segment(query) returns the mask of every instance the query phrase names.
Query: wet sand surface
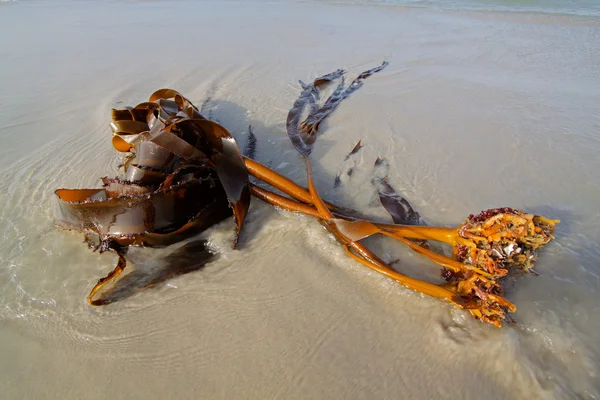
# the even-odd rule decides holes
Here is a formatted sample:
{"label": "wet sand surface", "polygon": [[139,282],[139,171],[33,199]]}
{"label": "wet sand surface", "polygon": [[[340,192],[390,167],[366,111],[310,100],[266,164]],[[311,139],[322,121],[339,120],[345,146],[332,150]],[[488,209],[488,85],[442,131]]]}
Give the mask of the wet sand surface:
{"label": "wet sand surface", "polygon": [[[0,172],[0,391],[5,398],[275,398],[288,399],[355,398],[600,398],[600,269],[599,265],[600,135],[600,24],[596,18],[489,12],[438,11],[386,6],[244,2],[49,2],[0,3]],[[326,121],[312,157],[316,183],[322,196],[386,221],[370,181],[376,157],[388,159],[390,183],[412,203],[429,224],[452,226],[484,208],[510,206],[561,220],[555,241],[542,251],[536,269],[541,276],[520,276],[506,296],[517,305],[516,324],[497,329],[474,320],[466,312],[404,288],[352,261],[317,222],[253,201],[238,251],[230,250],[234,222],[226,221],[202,235],[222,255],[201,268],[133,295],[137,281],[150,280],[166,268],[165,258],[179,248],[133,250],[134,270],[118,284],[122,299],[105,307],[89,307],[85,297],[95,282],[114,267],[115,255],[90,253],[79,234],[57,230],[54,190],[60,187],[98,187],[100,176],[114,176],[121,160],[110,144],[110,108],[138,104],[161,86],[177,89],[245,144],[250,123],[258,139],[257,159],[298,182],[305,182],[304,166],[285,133],[285,116],[300,91],[297,79],[306,81],[339,68],[347,68],[349,78],[388,59],[388,68],[372,77]],[[398,260],[393,267],[419,278],[440,282],[439,268],[395,242],[380,238],[368,242],[387,261]],[[360,138],[365,147],[348,161],[343,159]],[[333,189],[335,175],[352,167],[354,172]]]}

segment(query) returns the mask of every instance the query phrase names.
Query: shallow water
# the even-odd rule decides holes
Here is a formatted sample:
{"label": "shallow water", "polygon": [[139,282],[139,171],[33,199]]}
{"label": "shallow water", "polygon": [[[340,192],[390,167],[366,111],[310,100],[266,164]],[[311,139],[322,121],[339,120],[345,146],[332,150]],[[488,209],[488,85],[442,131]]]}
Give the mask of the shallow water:
{"label": "shallow water", "polygon": [[[594,18],[530,14],[476,13],[346,4],[215,2],[22,2],[0,4],[0,140],[0,237],[0,390],[10,398],[165,398],[398,398],[525,398],[599,398],[600,257],[600,183],[596,174],[600,167],[600,23]],[[96,186],[100,176],[115,175],[120,159],[111,148],[108,124],[110,108],[138,104],[160,86],[178,89],[244,144],[249,123],[258,138],[258,159],[297,181],[305,180],[303,166],[285,134],[285,116],[299,92],[298,79],[307,80],[343,66],[352,77],[386,59],[391,66],[370,79],[325,122],[313,157],[316,182],[323,196],[385,219],[369,182],[376,157],[388,158],[390,181],[431,224],[452,225],[484,207],[511,206],[562,220],[555,241],[543,251],[536,267],[540,277],[522,277],[506,296],[517,305],[517,324],[500,330],[479,323],[462,311],[407,290],[355,264],[316,222],[253,202],[239,252],[229,250],[233,224],[229,220],[204,235],[222,257],[195,271],[101,308],[90,308],[84,299],[94,282],[113,268],[114,255],[90,253],[77,234],[56,230],[54,188]],[[391,241],[370,241],[386,261],[401,259],[396,268],[422,278],[439,279],[437,268]],[[140,276],[151,277],[173,249],[141,249],[135,255]],[[333,190],[334,175],[351,167],[356,171]],[[343,158],[361,138],[365,147],[347,162]]]}
{"label": "shallow water", "polygon": [[392,6],[415,7],[425,8],[437,10],[482,11],[496,11],[505,12],[557,14],[587,16],[600,16],[600,4],[595,0],[324,0],[330,3],[339,4],[346,4],[385,5]]}

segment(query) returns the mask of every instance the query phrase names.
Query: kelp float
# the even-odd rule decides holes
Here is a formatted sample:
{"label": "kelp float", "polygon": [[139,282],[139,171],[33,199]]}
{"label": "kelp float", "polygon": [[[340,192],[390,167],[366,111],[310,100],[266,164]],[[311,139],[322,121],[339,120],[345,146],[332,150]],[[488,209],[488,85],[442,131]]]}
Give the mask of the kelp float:
{"label": "kelp float", "polygon": [[[89,246],[101,252],[112,251],[118,255],[117,267],[107,276],[99,280],[87,297],[91,305],[105,304],[105,299],[95,297],[105,285],[122,273],[127,264],[128,246],[166,246],[194,236],[230,216],[234,217],[237,229],[234,248],[240,235],[252,195],[272,205],[316,218],[336,238],[351,258],[413,290],[445,300],[467,310],[476,318],[499,327],[516,307],[502,296],[501,281],[512,271],[531,271],[537,250],[551,240],[557,221],[509,208],[490,209],[469,217],[455,229],[420,225],[420,218],[407,201],[396,193],[385,178],[373,179],[382,204],[391,215],[395,223],[383,223],[366,220],[356,211],[343,208],[322,199],[313,182],[310,155],[318,136],[319,126],[343,100],[361,87],[365,79],[385,68],[387,63],[363,72],[346,87],[342,69],[318,78],[308,85],[301,82],[302,92],[289,111],[286,127],[290,140],[303,159],[308,177],[308,188],[303,187],[252,159],[256,140],[250,132],[247,158],[243,156],[234,138],[224,127],[205,118],[191,102],[173,89],[161,89],[152,94],[149,100],[131,108],[112,110],[112,143],[116,150],[125,154],[120,177],[102,178],[103,186],[97,189],[56,189],[61,211],[61,226],[82,231]],[[383,235],[397,240],[442,267],[442,275],[448,282],[439,285],[412,278],[395,270],[367,248],[361,240],[374,235]],[[431,251],[427,241],[436,241],[448,244],[453,248],[451,257]],[[331,95],[322,101],[323,89],[338,81]],[[250,175],[262,182],[261,186],[249,182]],[[360,151],[360,141],[348,156]],[[385,162],[378,159],[376,165]]]}

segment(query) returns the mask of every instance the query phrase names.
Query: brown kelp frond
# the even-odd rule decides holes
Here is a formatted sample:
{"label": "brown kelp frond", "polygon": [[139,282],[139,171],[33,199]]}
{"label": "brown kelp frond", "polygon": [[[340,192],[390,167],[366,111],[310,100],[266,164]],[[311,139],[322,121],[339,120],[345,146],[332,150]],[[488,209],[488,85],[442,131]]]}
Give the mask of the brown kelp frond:
{"label": "brown kelp frond", "polygon": [[207,120],[194,121],[206,135],[206,137],[212,146],[211,160],[215,164],[217,174],[224,189],[233,211],[237,227],[237,234],[235,238],[234,247],[237,243],[238,238],[246,215],[249,207],[250,201],[249,176],[241,153],[237,144],[231,134],[222,126]]}
{"label": "brown kelp frond", "polygon": [[[198,233],[233,214],[237,228],[234,247],[250,204],[250,193],[248,173],[240,151],[233,137],[224,127],[203,117],[192,103],[175,90],[161,89],[151,95],[149,101],[133,107],[112,111],[113,146],[119,151],[125,153],[122,176],[114,178],[103,178],[103,187],[98,189],[60,189],[55,192],[58,197],[63,225],[98,237],[98,249],[113,249],[117,246],[124,248],[129,245],[156,246],[168,245]],[[119,268],[109,276],[112,280],[126,264],[124,252],[120,252]],[[101,288],[102,284],[95,288],[90,297]]]}
{"label": "brown kelp frond", "polygon": [[370,181],[377,191],[381,204],[391,216],[395,224],[414,225],[418,225],[422,224],[421,217],[414,209],[407,200],[398,194],[388,182],[388,171],[389,166],[386,160],[378,157],[374,164],[374,176]]}
{"label": "brown kelp frond", "polygon": [[361,140],[359,140],[350,152],[346,155],[345,160],[345,161],[347,160],[353,155],[357,153],[363,147],[361,143]]}
{"label": "brown kelp frond", "polygon": [[[352,155],[356,154],[363,147],[360,139],[353,148],[346,156],[344,160],[344,161],[348,161]],[[337,188],[340,186],[341,182],[342,172],[338,172],[335,177],[334,182],[333,188]],[[353,175],[354,169],[353,165],[346,170],[346,171],[345,175],[350,178]]]}
{"label": "brown kelp frond", "polygon": [[[381,71],[389,64],[385,61],[382,65],[362,73],[352,82],[348,88],[344,89],[344,81],[343,76],[346,71],[340,70],[336,71],[318,78],[311,84],[305,84],[301,82],[303,89],[299,97],[295,102],[288,114],[286,125],[288,135],[292,143],[298,152],[306,157],[311,153],[313,144],[316,141],[319,124],[333,112],[341,102],[362,86],[363,80],[375,73]],[[320,87],[330,83],[339,78],[343,78],[334,91],[320,108],[317,104],[320,97]],[[301,119],[305,112],[308,112],[308,116],[302,121]]]}
{"label": "brown kelp frond", "polygon": [[215,171],[207,169],[182,177],[171,186],[142,193],[130,191],[130,189],[141,187],[134,184],[112,182],[103,189],[59,189],[55,192],[60,201],[61,219],[77,229],[94,231],[104,240],[121,240],[126,235],[142,235],[152,232],[174,231],[192,219],[204,208],[217,199],[225,200],[225,208],[221,214],[226,215],[231,213],[227,211],[226,197],[222,187],[218,184]]}
{"label": "brown kelp frond", "polygon": [[302,123],[301,119],[305,112],[311,115],[318,111],[317,101],[319,98],[319,86],[327,85],[333,81],[342,77],[346,71],[339,69],[338,70],[315,79],[312,84],[306,84],[301,81],[299,82],[303,89],[300,95],[293,105],[288,114],[286,125],[288,135],[294,146],[300,154],[309,155],[313,144],[316,139],[316,127],[302,127]]}
{"label": "brown kelp frond", "polygon": [[387,179],[375,178],[372,182],[376,189],[381,203],[382,205],[391,216],[395,224],[413,225],[417,225],[421,224],[421,217],[413,208],[407,200],[398,194],[388,182]]}
{"label": "brown kelp frond", "polygon": [[250,124],[248,127],[248,136],[247,141],[244,152],[244,157],[254,159],[256,156],[257,140]]}
{"label": "brown kelp frond", "polygon": [[[160,89],[151,95],[149,101],[130,108],[112,111],[113,144],[116,149],[125,153],[124,172],[119,181],[119,189],[127,198],[141,187],[148,195],[144,202],[154,207],[144,206],[140,218],[145,222],[131,222],[139,227],[126,229],[128,234],[139,234],[157,232],[156,221],[160,221],[160,225],[175,225],[173,231],[191,221],[206,205],[222,197],[223,190],[233,211],[239,234],[249,205],[250,197],[248,175],[241,153],[231,134],[222,126],[204,118],[193,104],[179,93],[171,89]],[[198,183],[197,179],[207,180],[190,209],[179,204],[170,203],[175,209],[165,214],[163,208],[170,207],[153,204],[160,196],[167,182],[180,181],[176,186],[182,186],[187,190]],[[106,189],[92,194],[87,198],[77,200],[84,203],[97,202],[103,204],[94,210],[96,214],[106,214],[106,220],[82,223],[89,229],[93,226],[109,240],[112,233],[121,234],[123,230],[115,227],[116,222],[109,222],[109,216],[117,210],[109,210],[112,204],[106,201],[117,193]],[[184,167],[189,171],[176,180],[174,175]],[[178,203],[182,197],[191,198],[192,191],[184,196],[179,192]],[[190,165],[198,167],[195,173],[189,172]],[[129,214],[131,207],[125,207],[123,213]],[[57,196],[64,201],[64,190]],[[68,208],[68,201],[60,205]]]}
{"label": "brown kelp frond", "polygon": [[340,186],[341,182],[341,173],[337,173],[335,178],[334,181],[333,188],[338,188]]}
{"label": "brown kelp frond", "polygon": [[[127,142],[131,146],[126,150],[135,152],[136,162],[130,163],[134,170],[126,172],[128,180],[134,182],[146,179],[152,183],[160,182],[161,176],[157,176],[156,172],[172,171],[180,165],[200,164],[214,168],[223,187],[233,211],[239,235],[250,201],[248,174],[243,161],[241,153],[232,135],[222,126],[204,118],[193,104],[179,93],[171,89],[160,89],[151,95],[149,102],[140,104],[133,109],[113,110],[113,125],[123,122],[119,117],[127,118],[126,110],[131,112],[131,118],[141,119],[142,111],[146,111],[145,120],[147,124],[147,130],[142,132],[128,132]],[[123,131],[117,132],[113,130],[113,143],[118,150],[125,148],[120,141]]]}
{"label": "brown kelp frond", "polygon": [[362,72],[357,78],[356,77],[346,89],[343,89],[344,83],[342,80],[332,95],[325,101],[324,105],[313,113],[310,113],[302,125],[310,131],[314,130],[315,134],[320,123],[332,113],[342,101],[360,88],[363,84],[365,79],[382,70],[389,64],[385,60],[381,65],[372,69]]}

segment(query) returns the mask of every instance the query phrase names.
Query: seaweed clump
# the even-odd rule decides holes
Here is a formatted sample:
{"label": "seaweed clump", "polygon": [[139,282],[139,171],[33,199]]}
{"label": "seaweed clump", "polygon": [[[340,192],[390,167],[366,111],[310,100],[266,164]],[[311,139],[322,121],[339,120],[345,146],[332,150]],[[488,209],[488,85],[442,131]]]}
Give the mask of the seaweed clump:
{"label": "seaweed clump", "polygon": [[165,246],[184,240],[233,215],[239,235],[250,203],[250,193],[248,175],[241,153],[233,137],[224,127],[203,117],[192,103],[173,89],[161,89],[152,94],[149,100],[134,107],[112,111],[112,142],[115,149],[124,154],[122,175],[114,178],[102,178],[103,187],[96,189],[56,189],[61,211],[61,227],[83,231],[89,245],[97,251],[115,251],[119,258],[116,268],[94,286],[88,297],[90,304],[103,303],[94,299],[94,295],[107,283],[122,273],[127,264],[125,256],[128,246]]}
{"label": "seaweed clump", "polygon": [[[319,134],[319,126],[345,99],[363,86],[364,80],[381,71],[388,65],[386,61],[379,66],[363,72],[346,87],[342,69],[320,77],[309,84],[301,82],[302,91],[288,113],[286,127],[289,138],[304,161],[309,187],[301,186],[253,159],[257,141],[252,133],[246,157],[242,155],[234,138],[224,127],[205,118],[191,102],[173,89],[161,89],[151,95],[149,100],[134,107],[112,111],[113,147],[124,154],[122,175],[114,178],[103,178],[101,189],[57,189],[63,226],[83,231],[90,245],[100,251],[115,251],[119,258],[114,270],[95,285],[87,298],[92,305],[106,304],[103,300],[94,298],[106,283],[115,278],[125,269],[127,246],[166,246],[193,236],[233,214],[237,229],[234,248],[242,228],[252,195],[272,205],[317,218],[345,249],[351,258],[413,290],[442,299],[468,311],[476,318],[499,327],[517,307],[504,298],[501,282],[509,271],[532,271],[538,249],[551,241],[557,221],[510,208],[490,209],[469,217],[456,228],[426,226],[408,201],[396,193],[386,176],[372,179],[381,203],[393,219],[393,224],[367,220],[359,212],[341,207],[321,198],[313,181],[310,156]],[[442,267],[441,275],[445,282],[437,284],[412,278],[394,269],[375,254],[361,240],[374,235],[382,235],[393,238]],[[429,245],[430,240],[452,245],[452,257],[433,252]],[[330,96],[323,100],[323,89],[337,81],[337,85]],[[357,153],[362,145],[360,140],[346,158]],[[375,168],[385,166],[384,160],[376,159]],[[259,185],[249,182],[249,174],[259,180]]]}

